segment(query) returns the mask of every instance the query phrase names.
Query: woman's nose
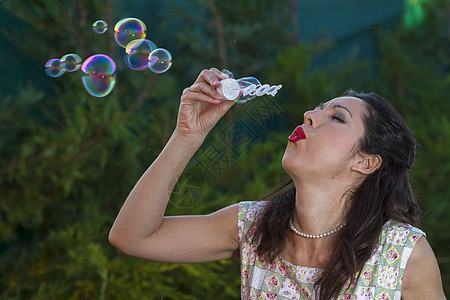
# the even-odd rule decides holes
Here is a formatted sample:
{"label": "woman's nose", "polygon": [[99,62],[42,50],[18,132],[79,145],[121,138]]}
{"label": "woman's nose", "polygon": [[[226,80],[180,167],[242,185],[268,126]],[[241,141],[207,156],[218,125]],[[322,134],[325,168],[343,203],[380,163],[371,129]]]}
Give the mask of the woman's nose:
{"label": "woman's nose", "polygon": [[318,126],[319,122],[319,118],[317,114],[319,112],[315,110],[311,110],[304,113],[304,124],[314,127]]}

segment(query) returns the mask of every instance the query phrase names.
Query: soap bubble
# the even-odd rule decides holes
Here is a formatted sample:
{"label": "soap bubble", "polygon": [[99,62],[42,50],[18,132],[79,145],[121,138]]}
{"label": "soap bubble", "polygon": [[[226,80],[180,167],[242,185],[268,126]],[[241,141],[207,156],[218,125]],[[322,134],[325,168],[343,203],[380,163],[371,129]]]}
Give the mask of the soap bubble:
{"label": "soap bubble", "polygon": [[[155,73],[162,73],[168,70],[172,64],[172,56],[166,49],[158,48],[152,41],[145,39],[147,27],[142,21],[136,18],[124,18],[117,22],[114,27],[114,38],[118,45],[126,49],[125,62],[128,67],[134,70],[143,70],[148,68]],[[114,61],[106,55],[100,54],[92,55],[83,62],[79,55],[73,53],[64,55],[61,59],[51,59],[46,62],[45,67],[46,74],[51,77],[60,77],[66,72],[75,72],[81,68],[83,73],[81,77],[84,86],[87,92],[93,96],[98,97],[103,97],[108,95],[112,90],[116,83],[116,65]],[[92,30],[98,34],[104,34],[108,29],[108,23],[103,20],[97,20],[92,25]]]}
{"label": "soap bubble", "polygon": [[171,67],[172,63],[172,57],[169,51],[165,49],[161,48],[158,48],[151,52],[151,53],[148,57],[148,66],[151,71],[155,73],[161,73],[165,72]]}
{"label": "soap bubble", "polygon": [[51,59],[47,61],[45,65],[45,71],[48,76],[53,77],[59,77],[63,75],[66,71],[66,67],[65,63],[60,61],[60,59]]}
{"label": "soap bubble", "polygon": [[[245,90],[248,87],[253,85],[255,88],[255,92],[257,86],[261,85],[260,81],[254,77],[245,77],[238,80],[238,81],[240,88],[241,91]],[[254,92],[246,95],[242,94],[240,96],[236,101],[236,103],[242,104],[247,102],[255,98],[256,96]]]}
{"label": "soap bubble", "polygon": [[95,97],[103,97],[109,94],[112,90],[115,85],[116,81],[116,65],[112,59],[108,55],[98,54],[88,57],[84,62],[81,69],[84,74],[82,77],[82,81],[87,92]]}
{"label": "soap bubble", "polygon": [[230,71],[226,69],[222,69],[224,70],[221,70],[221,72],[229,76],[227,77],[229,78],[234,78],[234,74]]}
{"label": "soap bubble", "polygon": [[153,42],[146,39],[137,39],[139,40],[134,40],[129,43],[126,47],[126,54],[124,58],[126,64],[130,69],[137,70],[143,70],[148,68],[148,60],[150,53],[157,48]]}
{"label": "soap bubble", "polygon": [[244,77],[237,80],[240,82],[242,82],[241,87],[244,88],[251,84],[258,85],[260,85],[261,84],[259,80],[254,77]]}
{"label": "soap bubble", "polygon": [[116,23],[114,30],[114,38],[118,45],[124,48],[133,40],[140,39],[144,39],[146,36],[146,31],[147,29],[145,24],[141,20],[134,18],[125,18]]}
{"label": "soap bubble", "polygon": [[93,31],[98,34],[102,34],[106,32],[108,28],[108,25],[106,21],[102,20],[98,20],[94,22],[92,26]]}
{"label": "soap bubble", "polygon": [[60,60],[60,62],[65,64],[66,66],[66,71],[69,72],[73,72],[78,70],[81,66],[81,61],[82,61],[79,55],[75,54],[65,54]]}

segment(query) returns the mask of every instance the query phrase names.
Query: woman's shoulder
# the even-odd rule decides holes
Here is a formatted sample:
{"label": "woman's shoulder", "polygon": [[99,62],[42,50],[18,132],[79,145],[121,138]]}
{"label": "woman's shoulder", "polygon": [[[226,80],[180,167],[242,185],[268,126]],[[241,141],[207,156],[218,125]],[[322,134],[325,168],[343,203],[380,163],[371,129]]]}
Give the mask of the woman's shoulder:
{"label": "woman's shoulder", "polygon": [[252,239],[255,232],[255,227],[252,227],[253,224],[268,203],[267,201],[246,201],[238,203],[238,226],[239,242],[240,244],[245,243],[249,243]]}
{"label": "woman's shoulder", "polygon": [[443,290],[442,281],[438,264],[435,256],[431,247],[426,239],[423,237],[418,240],[417,244],[412,253],[403,275],[402,294],[405,298],[426,299],[446,299]]}
{"label": "woman's shoulder", "polygon": [[268,201],[245,201],[238,203],[238,220],[253,222],[255,219],[266,206],[268,203]]}
{"label": "woman's shoulder", "polygon": [[402,279],[406,266],[410,265],[409,261],[414,249],[421,245],[419,240],[426,235],[422,230],[409,224],[393,220],[389,220],[383,225],[380,237],[371,257],[366,263],[363,269],[357,285],[361,287],[367,287],[372,286],[389,290],[393,298],[395,293],[399,293],[400,286],[402,285]]}
{"label": "woman's shoulder", "polygon": [[389,220],[383,225],[379,243],[382,244],[388,244],[413,248],[417,242],[422,236],[426,236],[425,232],[418,228],[412,225],[393,220]]}

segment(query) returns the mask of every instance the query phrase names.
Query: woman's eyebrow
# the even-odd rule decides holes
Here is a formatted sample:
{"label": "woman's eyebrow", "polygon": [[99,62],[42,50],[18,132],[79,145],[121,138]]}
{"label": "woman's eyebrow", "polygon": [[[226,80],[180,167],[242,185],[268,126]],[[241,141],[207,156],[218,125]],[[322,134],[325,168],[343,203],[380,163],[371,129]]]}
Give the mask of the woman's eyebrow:
{"label": "woman's eyebrow", "polygon": [[334,108],[341,108],[347,110],[351,117],[353,118],[351,111],[346,107],[338,104],[334,104],[333,107]]}
{"label": "woman's eyebrow", "polygon": [[314,109],[319,109],[317,108],[323,109],[324,106],[324,102],[321,102],[321,103],[317,105]]}

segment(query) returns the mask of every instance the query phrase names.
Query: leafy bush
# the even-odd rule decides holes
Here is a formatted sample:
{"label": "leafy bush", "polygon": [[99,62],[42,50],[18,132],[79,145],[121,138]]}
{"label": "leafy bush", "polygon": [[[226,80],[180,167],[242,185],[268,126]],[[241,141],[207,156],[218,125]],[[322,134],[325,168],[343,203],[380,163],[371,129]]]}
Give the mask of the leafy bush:
{"label": "leafy bush", "polygon": [[[283,88],[276,98],[263,97],[232,109],[212,132],[190,163],[174,189],[167,213],[171,215],[208,213],[239,201],[257,199],[287,175],[280,165],[288,134],[302,119],[303,111],[340,94],[349,88],[376,91],[390,100],[399,109],[414,132],[419,145],[416,165],[412,171],[413,184],[423,211],[423,225],[439,261],[447,294],[450,283],[448,200],[450,194],[446,181],[449,176],[450,125],[448,120],[450,76],[445,32],[440,31],[444,18],[439,7],[444,1],[431,2],[426,8],[427,17],[422,25],[412,29],[398,25],[396,29],[387,31],[380,29],[377,42],[379,57],[362,61],[351,53],[334,64],[318,68],[313,65],[314,58],[332,48],[333,44],[306,45],[295,39],[295,26],[288,22],[291,2],[287,1],[279,16],[277,2],[247,2],[245,7],[224,2],[197,1],[190,8],[203,12],[194,19],[187,9],[172,10],[168,17],[177,17],[183,25],[166,39],[174,46],[174,58],[183,56],[168,73],[159,76],[127,70],[118,62],[118,84],[107,98],[94,99],[85,92],[78,77],[72,74],[42,82],[21,84],[14,95],[3,95],[0,105],[0,160],[0,275],[0,298],[8,299],[237,299],[240,293],[239,263],[237,259],[190,265],[149,262],[123,256],[107,242],[108,231],[124,199],[140,176],[160,152],[175,126],[179,98],[182,88],[191,83],[200,69],[214,65],[229,68],[239,74],[251,74],[266,82],[283,83]],[[67,52],[78,52],[83,58],[100,51],[114,56],[111,33],[106,39],[95,39],[89,30],[90,23],[103,13],[102,1],[81,1],[76,5],[71,1],[22,1],[2,2],[4,9],[23,22],[23,32],[8,28],[4,33],[20,53],[33,57],[40,65],[52,56],[61,56]],[[274,50],[272,43],[260,43],[266,37],[279,41]],[[27,41],[16,42],[26,31]],[[267,16],[265,24],[257,21]],[[223,28],[223,35],[218,34],[218,28]]]}

